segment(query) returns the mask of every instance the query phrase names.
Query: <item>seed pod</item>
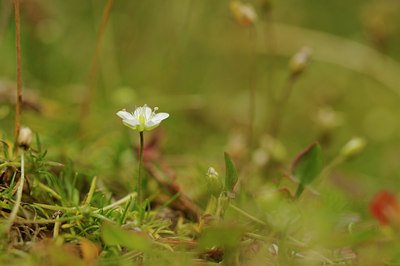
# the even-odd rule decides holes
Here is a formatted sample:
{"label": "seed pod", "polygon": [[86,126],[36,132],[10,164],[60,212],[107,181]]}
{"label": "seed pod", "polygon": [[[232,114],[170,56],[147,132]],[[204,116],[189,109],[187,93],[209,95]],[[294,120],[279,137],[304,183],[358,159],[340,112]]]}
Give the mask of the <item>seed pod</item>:
{"label": "seed pod", "polygon": [[32,137],[32,132],[30,128],[26,127],[22,127],[20,130],[19,134],[18,143],[19,147],[23,148],[25,150],[29,149],[30,145],[31,145]]}

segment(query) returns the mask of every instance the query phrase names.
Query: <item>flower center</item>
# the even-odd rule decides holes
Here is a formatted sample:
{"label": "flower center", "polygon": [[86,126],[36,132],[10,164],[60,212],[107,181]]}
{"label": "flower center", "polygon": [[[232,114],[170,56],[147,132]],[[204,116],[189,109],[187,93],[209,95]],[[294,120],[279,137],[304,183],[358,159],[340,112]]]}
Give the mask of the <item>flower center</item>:
{"label": "flower center", "polygon": [[143,125],[145,124],[146,119],[144,115],[142,114],[140,115],[139,116],[139,123]]}

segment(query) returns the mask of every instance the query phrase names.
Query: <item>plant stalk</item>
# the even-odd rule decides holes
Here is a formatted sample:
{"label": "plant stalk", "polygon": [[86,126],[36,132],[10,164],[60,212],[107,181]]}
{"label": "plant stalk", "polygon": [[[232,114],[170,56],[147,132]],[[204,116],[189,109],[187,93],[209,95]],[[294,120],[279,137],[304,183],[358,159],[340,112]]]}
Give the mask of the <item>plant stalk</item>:
{"label": "plant stalk", "polygon": [[[254,131],[254,123],[256,108],[256,90],[254,82],[255,70],[256,66],[255,61],[255,46],[256,42],[255,41],[256,35],[255,28],[253,28],[253,27],[249,29],[249,44],[250,48],[249,77],[249,93],[250,91],[249,100],[249,134],[248,139],[250,150],[251,150],[253,145]],[[254,33],[253,32],[254,29]]]}
{"label": "plant stalk", "polygon": [[[21,104],[22,102],[22,86],[21,63],[21,56],[20,33],[20,15],[19,0],[14,0],[15,17],[16,29],[16,49],[17,71],[17,88],[16,111],[15,121],[14,136],[14,143],[17,143],[17,141],[20,129]],[[16,151],[18,146],[19,145],[15,145],[14,150]]]}
{"label": "plant stalk", "polygon": [[277,137],[279,133],[280,128],[284,114],[285,108],[291,95],[294,83],[295,83],[296,77],[292,75],[291,74],[285,83],[283,90],[283,94],[282,97],[278,100],[275,106],[275,113],[272,119],[271,124],[271,134],[273,137]]}
{"label": "plant stalk", "polygon": [[138,134],[140,134],[140,151],[139,158],[140,156],[139,163],[139,170],[138,177],[137,192],[138,200],[140,206],[142,203],[141,187],[142,185],[142,177],[143,159],[144,140],[143,133],[143,131],[142,131]]}

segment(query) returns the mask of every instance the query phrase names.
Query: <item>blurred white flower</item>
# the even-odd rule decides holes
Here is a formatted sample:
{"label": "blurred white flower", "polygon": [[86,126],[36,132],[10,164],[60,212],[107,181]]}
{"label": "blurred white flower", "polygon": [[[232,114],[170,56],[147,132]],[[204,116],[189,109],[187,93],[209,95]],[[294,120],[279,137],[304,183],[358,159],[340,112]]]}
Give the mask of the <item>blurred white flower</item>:
{"label": "blurred white flower", "polygon": [[239,1],[232,1],[230,4],[230,8],[236,21],[241,25],[244,26],[249,26],[254,24],[257,19],[257,15],[252,5],[249,4],[245,4]]}
{"label": "blurred white flower", "polygon": [[206,173],[207,177],[217,177],[218,179],[219,175],[218,173],[213,167],[209,167],[208,170],[207,175]]}
{"label": "blurred white flower", "polygon": [[142,107],[137,107],[133,113],[130,113],[124,110],[117,112],[117,115],[122,118],[123,124],[132,129],[141,132],[145,130],[151,130],[157,127],[161,122],[163,120],[169,117],[169,113],[155,113],[159,109],[155,106],[154,111],[146,105]]}

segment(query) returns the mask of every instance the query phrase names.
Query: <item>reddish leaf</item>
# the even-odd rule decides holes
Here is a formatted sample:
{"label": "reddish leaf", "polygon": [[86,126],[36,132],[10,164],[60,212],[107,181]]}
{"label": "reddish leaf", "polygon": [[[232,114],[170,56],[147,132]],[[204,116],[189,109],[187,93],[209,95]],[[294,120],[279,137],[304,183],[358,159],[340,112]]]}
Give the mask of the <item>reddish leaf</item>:
{"label": "reddish leaf", "polygon": [[394,221],[392,220],[400,218],[400,208],[396,196],[392,193],[388,191],[384,190],[377,193],[372,200],[369,207],[372,215],[383,225],[384,225]]}

